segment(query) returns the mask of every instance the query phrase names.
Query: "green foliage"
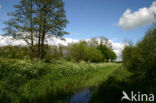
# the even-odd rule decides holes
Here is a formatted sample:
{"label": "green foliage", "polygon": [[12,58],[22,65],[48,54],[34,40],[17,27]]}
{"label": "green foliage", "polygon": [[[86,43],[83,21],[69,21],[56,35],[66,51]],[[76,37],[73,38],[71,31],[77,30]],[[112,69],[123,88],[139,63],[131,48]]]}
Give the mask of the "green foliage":
{"label": "green foliage", "polygon": [[108,62],[109,60],[112,61],[116,59],[117,57],[115,53],[109,48],[105,45],[100,44],[97,48],[99,50],[100,50],[103,56],[103,61],[104,61]]}
{"label": "green foliage", "polygon": [[[93,92],[92,98],[91,98],[89,103],[114,103],[115,100],[115,103],[130,103],[132,102],[128,100],[122,100],[122,102],[121,101],[121,97],[123,97],[123,93],[121,92],[125,91],[128,96],[131,96],[131,92],[133,91],[135,95],[136,93],[137,95],[138,91],[142,94],[155,94],[156,92],[156,91],[151,90],[154,88],[152,88],[148,85],[144,84],[144,82],[142,81],[136,81],[130,77],[134,74],[132,74],[123,68],[121,67],[117,69],[113,71],[114,72],[110,74],[112,75],[109,75],[108,79],[102,83],[101,84],[98,88],[97,87],[94,93]],[[147,103],[147,101],[143,101],[142,103]],[[139,102],[141,103],[141,101]]]}
{"label": "green foliage", "polygon": [[44,53],[44,59],[42,59],[46,62],[47,62],[51,63],[54,62],[58,60],[68,60],[69,62],[70,59],[68,51],[69,53],[69,51],[67,46],[60,45],[56,46],[48,46],[48,45],[44,47],[47,47],[43,50],[45,50]]}
{"label": "green foliage", "polygon": [[85,41],[81,41],[83,42],[71,44],[69,47],[69,52],[71,56],[72,59],[77,61],[84,60],[86,50],[85,52],[85,50],[87,46],[87,43]]}
{"label": "green foliage", "polygon": [[97,62],[101,62],[102,60],[102,55],[100,51],[93,47],[89,46],[88,45],[85,41],[81,41],[80,43],[75,43],[70,45],[69,48],[69,53],[72,59],[78,61],[84,60],[85,61]]}
{"label": "green foliage", "polygon": [[126,46],[123,52],[123,61],[124,65],[127,69],[135,74],[135,78],[138,78],[138,81],[140,78],[140,80],[144,79],[149,80],[146,82],[150,82],[151,80],[151,83],[155,81],[156,79],[155,80],[156,74],[156,69],[155,71],[156,65],[156,26],[155,26],[147,32],[142,41],[138,42],[139,43],[135,46]]}
{"label": "green foliage", "polygon": [[116,59],[117,58],[115,53],[109,48],[105,46],[107,45],[103,45],[101,43],[98,47],[98,43],[96,48],[95,45],[91,44],[91,42],[81,41],[77,43],[74,43],[67,45],[69,46],[64,46],[60,45],[56,46],[51,46],[45,45],[44,50],[44,56],[43,54],[44,61],[49,62],[53,62],[57,60],[62,60],[62,59],[70,61],[78,61],[76,62],[83,60],[81,61],[95,62],[112,61]]}
{"label": "green foliage", "polygon": [[113,61],[117,59],[117,57],[114,51],[110,50],[109,55],[110,60]]}
{"label": "green foliage", "polygon": [[63,93],[66,92],[70,92],[76,89],[87,87],[90,87],[98,85],[101,81],[105,80],[108,76],[110,74],[117,68],[121,65],[117,64],[90,64],[83,62],[77,63],[69,62],[65,62],[61,61],[54,64],[45,63],[40,61],[39,62],[35,62],[27,60],[26,60],[4,59],[2,57],[0,60],[0,88],[1,86],[0,93],[0,102],[5,103],[22,103],[27,102],[32,103],[36,103],[36,102],[32,100],[39,98],[40,99],[45,95],[50,93],[51,95],[56,94],[59,92]]}
{"label": "green foliage", "polygon": [[27,48],[29,47],[26,47],[22,46],[24,47],[14,46],[3,46],[5,47],[0,47],[0,57],[7,58],[19,58],[20,59],[29,58],[31,54],[31,51]]}
{"label": "green foliage", "polygon": [[111,42],[108,42],[110,41],[106,38],[102,36],[101,37],[97,37],[91,38],[88,42],[87,40],[88,45],[92,47],[97,48],[99,45],[100,44],[106,45],[107,47],[112,48],[112,46]]}
{"label": "green foliage", "polygon": [[[9,20],[4,23],[7,25],[4,29],[4,31],[6,31],[5,35],[10,35],[14,37],[15,38],[19,38],[24,40],[30,48],[28,48],[32,51],[33,55],[31,55],[32,59],[37,54],[38,58],[43,59],[44,57],[44,53],[45,49],[44,44],[46,39],[49,35],[62,36],[66,34],[69,34],[63,29],[65,28],[68,21],[66,18],[64,7],[64,2],[61,0],[20,0],[19,4],[18,4],[14,6],[15,10],[8,16],[11,16]],[[37,50],[35,50],[34,45],[38,46]]]}
{"label": "green foliage", "polygon": [[103,57],[100,51],[92,47],[88,47],[87,49],[86,47],[84,59],[85,61],[96,62],[102,62]]}
{"label": "green foliage", "polygon": [[[69,44],[68,46],[58,45],[59,46],[54,46],[44,45],[43,52],[42,50],[43,54],[42,56],[44,61],[50,63],[54,62],[58,60],[77,61],[82,61],[80,60],[91,62],[95,62],[112,61],[116,59],[116,56],[114,52],[110,49],[104,45],[100,45],[96,48],[88,43],[89,42],[82,41],[81,42]],[[11,58],[21,58],[21,59],[25,58],[29,58],[31,59],[35,57],[37,58],[37,54],[36,53],[32,53],[32,52],[28,47],[12,46],[6,46],[4,47],[0,47],[0,57]],[[34,52],[37,50],[37,45],[34,45]]]}
{"label": "green foliage", "polygon": [[17,103],[19,98],[21,98],[22,95],[18,93],[23,93],[19,91],[21,90],[20,88],[26,83],[31,80],[36,80],[40,78],[40,76],[44,75],[49,71],[43,68],[48,68],[48,66],[39,62],[34,64],[29,61],[16,60],[0,59],[0,88],[1,86],[0,95],[0,100],[2,103],[4,99],[2,98],[6,98],[7,103],[9,101]]}

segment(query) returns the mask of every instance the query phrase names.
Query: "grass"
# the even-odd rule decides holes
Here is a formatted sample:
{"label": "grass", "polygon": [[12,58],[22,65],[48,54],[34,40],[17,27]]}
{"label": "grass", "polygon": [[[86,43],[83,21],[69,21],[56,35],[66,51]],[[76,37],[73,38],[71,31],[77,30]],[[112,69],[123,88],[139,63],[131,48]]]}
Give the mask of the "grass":
{"label": "grass", "polygon": [[[110,75],[115,71],[117,71],[115,75],[119,75],[119,80],[124,78],[129,74],[125,72],[127,71],[122,71],[121,68],[122,68],[121,64],[109,63],[98,63],[100,64],[82,62],[76,63],[73,62],[59,61],[55,64],[45,63],[41,61],[35,62],[28,60],[6,59],[1,58],[0,61],[0,78],[0,102],[7,103],[11,102],[12,103],[31,102],[35,103],[34,102],[35,97],[37,99],[42,97],[47,94],[51,94],[54,95],[60,93],[67,93],[72,92],[78,90],[82,88],[91,87],[95,87],[99,86],[102,82],[107,80]],[[121,74],[120,76],[121,72],[123,72],[122,75]]]}
{"label": "grass", "polygon": [[[137,94],[139,92],[143,94],[155,94],[156,92],[149,84],[145,84],[146,81],[141,81],[134,78],[134,74],[133,76],[132,73],[129,72],[124,69],[120,68],[121,69],[117,69],[112,72],[111,75],[109,75],[108,79],[102,82],[94,92],[91,98],[89,103],[114,103],[115,100],[115,103],[122,103],[120,102],[127,103],[131,103],[131,101],[125,100],[121,101],[122,96],[123,98],[123,93],[121,92],[125,91],[131,99],[131,93],[132,91]],[[148,101],[147,101],[143,100],[145,101],[141,101],[141,103],[148,103]],[[151,102],[154,103],[156,102]]]}

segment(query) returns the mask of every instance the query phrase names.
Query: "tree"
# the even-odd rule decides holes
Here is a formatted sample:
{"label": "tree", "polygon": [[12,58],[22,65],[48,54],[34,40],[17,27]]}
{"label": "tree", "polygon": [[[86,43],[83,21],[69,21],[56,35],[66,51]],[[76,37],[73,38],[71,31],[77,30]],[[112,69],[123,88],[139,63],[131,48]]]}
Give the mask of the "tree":
{"label": "tree", "polygon": [[113,48],[112,47],[111,41],[110,43],[109,40],[106,38],[102,36],[103,37],[98,37],[92,38],[88,41],[88,45],[92,47],[96,48],[101,44],[105,45],[109,48]]}
{"label": "tree", "polygon": [[145,74],[148,79],[153,80],[154,80],[154,79],[156,75],[156,69],[155,71],[156,65],[156,24],[154,24],[152,28],[153,29],[148,30],[148,31],[144,37],[142,41],[137,44],[140,50],[139,53],[142,57],[143,58],[141,62],[143,63],[141,64],[143,64],[141,68],[145,68],[141,71],[143,71],[147,74]]}
{"label": "tree", "polygon": [[153,28],[148,30],[145,35],[143,39],[144,40],[139,41],[135,46],[126,46],[122,53],[123,57],[123,63],[126,68],[127,69],[132,72],[133,72],[134,76],[137,80],[147,80],[149,84],[150,83],[154,83],[156,80],[155,78],[156,74],[156,69],[155,71],[156,65],[156,25],[154,25]]}
{"label": "tree", "polygon": [[16,10],[14,11],[16,12],[12,12],[7,15],[12,16],[12,18],[10,20],[5,22],[6,25],[7,23],[7,27],[4,28],[5,32],[6,31],[5,35],[9,35],[13,36],[13,37],[18,39],[22,39],[27,43],[30,48],[32,53],[34,52],[34,32],[35,26],[33,25],[34,23],[33,19],[35,11],[34,10],[34,4],[32,0],[21,0],[19,4],[14,6]]}
{"label": "tree", "polygon": [[117,58],[115,53],[109,48],[105,45],[101,44],[97,47],[98,51],[99,49],[103,55],[103,61],[109,62],[107,61],[111,60],[112,61],[116,59]]}
{"label": "tree", "polygon": [[128,45],[126,46],[125,46],[123,51],[122,52],[122,59],[125,69],[128,69],[129,68],[131,56],[132,46]]}
{"label": "tree", "polygon": [[77,61],[84,60],[85,54],[85,50],[87,46],[87,43],[84,41],[80,41],[82,42],[70,44],[69,47],[69,52],[72,59]]}
{"label": "tree", "polygon": [[83,61],[97,62],[101,62],[103,57],[101,56],[103,56],[100,51],[95,48],[88,45],[87,42],[83,41],[80,41],[82,42],[71,44],[69,46],[69,51],[70,57],[74,60],[78,61],[85,60]]}
{"label": "tree", "polygon": [[116,52],[114,52],[111,50],[110,49],[109,56],[110,60],[112,61],[117,59],[117,57],[115,53]]}
{"label": "tree", "polygon": [[85,61],[96,62],[102,62],[103,56],[101,52],[95,48],[91,47],[87,47],[85,50],[85,54],[84,59]]}
{"label": "tree", "polygon": [[[8,25],[4,30],[8,31],[7,32],[6,35],[8,34],[13,36],[13,37],[17,38],[17,37],[24,40],[29,44],[31,44],[32,49],[33,48],[34,42],[34,37],[37,38],[38,42],[36,43],[38,47],[38,53],[37,53],[40,59],[43,59],[44,55],[43,56],[44,50],[44,46],[46,38],[51,35],[59,36],[63,36],[65,34],[69,34],[63,29],[67,26],[66,25],[68,22],[66,18],[64,7],[64,2],[61,0],[21,0],[20,4],[15,6],[16,10],[15,12],[11,13],[12,18],[7,22],[5,23]],[[31,41],[31,43],[28,42]]]}
{"label": "tree", "polygon": [[41,50],[37,50],[39,51],[40,59],[43,59],[44,41],[45,43],[46,36],[50,35],[61,36],[65,34],[69,34],[63,29],[67,26],[66,25],[68,22],[66,18],[64,7],[64,4],[62,0],[35,0],[35,4],[37,5],[37,9],[35,9],[39,12],[36,13],[37,17],[36,22],[37,20],[36,25],[38,25],[38,32],[39,30],[38,35],[39,33],[38,40],[38,49],[39,49]]}

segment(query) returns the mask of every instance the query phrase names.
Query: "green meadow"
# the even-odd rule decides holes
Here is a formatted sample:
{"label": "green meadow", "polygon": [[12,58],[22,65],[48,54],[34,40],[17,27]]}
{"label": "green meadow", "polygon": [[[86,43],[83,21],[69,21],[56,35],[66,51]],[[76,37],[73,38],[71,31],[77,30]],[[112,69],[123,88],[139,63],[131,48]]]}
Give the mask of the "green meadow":
{"label": "green meadow", "polygon": [[[124,79],[131,74],[130,73],[123,69],[121,64],[113,63],[87,63],[82,61],[80,62],[76,62],[58,61],[55,63],[47,63],[39,61],[34,62],[34,61],[29,60],[7,59],[1,58],[0,61],[0,87],[1,85],[0,94],[0,101],[4,103],[6,102],[19,103],[23,102],[34,103],[35,101],[39,101],[45,97],[46,95],[50,94],[52,99],[53,97],[59,93],[64,94],[71,94],[78,90],[85,88],[94,88],[99,86],[102,82],[106,81],[109,77],[110,76],[115,74],[118,75],[118,79],[122,80],[123,79]],[[58,99],[54,102],[57,102],[61,99]]]}

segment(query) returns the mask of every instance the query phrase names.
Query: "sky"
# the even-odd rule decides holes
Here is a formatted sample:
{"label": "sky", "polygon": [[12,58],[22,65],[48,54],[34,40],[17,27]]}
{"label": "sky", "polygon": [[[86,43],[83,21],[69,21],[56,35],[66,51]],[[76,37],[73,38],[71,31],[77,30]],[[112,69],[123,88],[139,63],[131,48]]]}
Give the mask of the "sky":
{"label": "sky", "polygon": [[[132,13],[137,11],[141,8],[149,8],[155,0],[64,0],[65,2],[65,8],[67,12],[67,17],[70,23],[67,28],[68,29],[65,30],[70,31],[71,34],[65,37],[69,37],[77,39],[92,38],[90,37],[102,36],[107,37],[107,38],[117,42],[122,42],[125,40],[132,40],[134,43],[142,38],[152,22],[150,23],[145,23],[145,25],[141,26],[140,26],[137,28],[128,29],[123,29],[122,26],[118,26],[119,20],[126,11],[127,10],[131,10]],[[126,24],[124,25],[123,23],[123,26],[126,26]],[[134,22],[138,22],[136,21],[134,20]],[[139,16],[138,19],[140,19]]]}
{"label": "sky", "polygon": [[[68,19],[69,23],[65,29],[67,31],[71,34],[64,36],[65,38],[82,39],[87,39],[89,38],[103,36],[115,42],[119,42],[120,43],[125,41],[126,40],[131,40],[135,43],[139,40],[141,40],[145,33],[151,25],[153,21],[153,17],[151,15],[152,12],[156,12],[156,4],[154,5],[155,0],[63,0],[65,3],[65,7],[67,19]],[[0,33],[5,33],[1,30],[6,26],[2,23],[10,18],[7,15],[7,13],[14,10],[13,6],[19,2],[21,0],[0,0]]]}
{"label": "sky", "polygon": [[[102,36],[108,38],[109,40],[112,44],[112,48],[119,58],[121,58],[121,52],[123,49],[125,45],[124,41],[132,41],[134,45],[135,44],[142,39],[145,34],[145,33],[152,25],[152,24],[155,20],[153,14],[154,12],[156,15],[156,0],[63,0],[65,4],[65,9],[67,18],[69,22],[69,23],[65,29],[70,34],[64,36],[66,42],[56,38],[53,39],[49,38],[48,41],[49,44],[67,44],[73,42],[77,42],[80,40],[87,40],[90,38],[96,37],[100,37]],[[0,34],[4,33],[2,29],[6,26],[2,23],[10,18],[7,15],[7,13],[15,10],[13,6],[19,2],[21,0],[0,0]],[[0,46],[9,45],[17,45],[21,44],[25,45],[25,42],[22,40],[15,40],[10,38],[12,37],[4,37],[0,35]]]}
{"label": "sky", "polygon": [[[142,12],[139,12],[138,11],[142,8],[146,8],[149,9],[154,1],[155,0],[64,0],[65,2],[65,8],[67,16],[67,20],[68,19],[70,23],[68,25],[66,30],[70,32],[70,35],[64,37],[70,37],[76,39],[84,39],[93,37],[102,36],[107,37],[107,38],[116,42],[122,42],[126,40],[132,40],[134,43],[141,39],[150,26],[151,26],[152,22],[147,22],[137,27],[138,24],[131,25],[135,27],[133,28],[121,28],[129,25],[127,24],[121,24],[119,27],[119,21],[122,16],[127,10],[131,10],[131,14],[132,14],[137,11],[138,15],[142,15],[139,13],[143,13],[147,11],[146,10],[142,10]],[[139,16],[132,21],[134,22],[138,22],[141,17]],[[145,18],[143,18],[142,17],[143,21],[139,21],[141,22],[148,21],[146,16],[145,14]],[[133,15],[129,15],[130,17],[134,18],[136,14]],[[125,19],[124,16],[123,19]],[[156,12],[156,7],[155,10]]]}

